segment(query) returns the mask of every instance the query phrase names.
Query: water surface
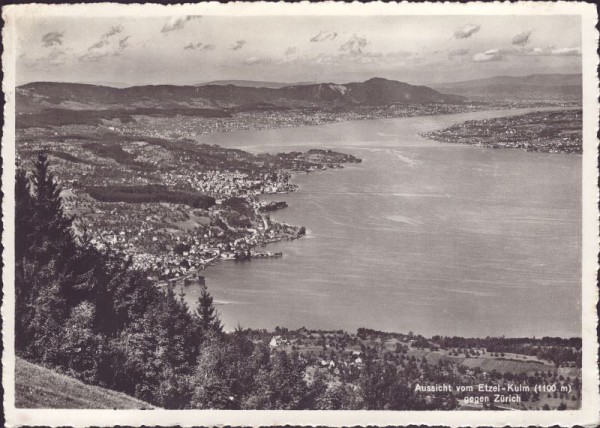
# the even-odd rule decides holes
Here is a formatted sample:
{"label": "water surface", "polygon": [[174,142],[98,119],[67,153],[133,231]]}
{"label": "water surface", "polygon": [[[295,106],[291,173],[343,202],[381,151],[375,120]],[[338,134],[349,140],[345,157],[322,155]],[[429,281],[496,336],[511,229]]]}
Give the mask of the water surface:
{"label": "water surface", "polygon": [[[364,162],[338,170],[295,176],[300,192],[264,199],[286,200],[290,207],[272,214],[273,219],[307,227],[308,237],[295,241],[270,245],[268,250],[284,252],[284,258],[246,262],[224,262],[204,272],[227,329],[237,326],[272,329],[276,326],[355,330],[362,326],[380,330],[464,336],[504,335],[509,336],[580,335],[581,197],[581,156],[532,153],[519,150],[498,150],[430,142],[417,134],[468,120],[511,115],[520,111],[499,111],[425,117],[348,122],[303,128],[223,133],[200,137],[200,141],[257,152],[328,148],[356,155]],[[186,287],[189,302],[196,300],[197,288]]]}

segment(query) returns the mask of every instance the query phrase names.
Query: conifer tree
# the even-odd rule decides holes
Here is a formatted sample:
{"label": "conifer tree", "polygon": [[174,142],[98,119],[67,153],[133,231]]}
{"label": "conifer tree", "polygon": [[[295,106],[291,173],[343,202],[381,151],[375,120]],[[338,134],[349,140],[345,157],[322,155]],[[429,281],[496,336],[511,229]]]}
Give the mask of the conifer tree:
{"label": "conifer tree", "polygon": [[32,209],[33,199],[31,193],[30,184],[25,171],[24,171],[21,166],[18,162],[15,179],[15,313],[16,317],[15,321],[15,345],[17,350],[23,350],[28,342],[26,330],[32,315],[31,310],[31,298],[32,292],[30,283],[25,281],[25,258],[27,251],[31,248],[32,218]]}
{"label": "conifer tree", "polygon": [[55,274],[52,263],[37,271],[35,275],[29,276],[34,293],[32,300],[32,311],[31,318],[26,326],[28,340],[26,352],[27,356],[51,366],[61,365],[64,361],[62,354],[63,346],[64,323],[68,315],[69,311],[61,289],[64,278]]}
{"label": "conifer tree", "polygon": [[97,253],[77,245],[72,229],[73,218],[65,215],[60,194],[62,190],[54,176],[50,170],[47,155],[41,151],[34,163],[33,180],[35,197],[33,207],[33,244],[35,261],[39,266],[43,266],[52,261],[56,274],[62,276],[61,289],[69,307],[74,307],[86,300],[93,298],[97,284],[95,277],[98,273],[97,268],[102,265],[102,261],[98,260]]}
{"label": "conifer tree", "polygon": [[34,358],[49,363],[60,361],[61,339],[65,333],[65,322],[69,318],[71,309],[83,301],[82,290],[93,288],[94,279],[88,263],[83,263],[71,229],[72,220],[64,215],[60,194],[61,190],[49,168],[48,158],[44,153],[40,153],[34,163],[32,182],[28,182],[26,175],[18,169],[16,178],[15,199],[18,220],[16,225],[18,242],[15,251],[18,255],[15,268],[18,272],[15,285],[17,289],[17,339],[17,348]]}
{"label": "conifer tree", "polygon": [[205,335],[210,333],[210,332],[218,334],[222,333],[222,325],[218,313],[215,309],[213,303],[213,299],[207,289],[206,285],[202,284],[201,291],[198,301],[198,305],[196,309],[196,314],[201,331]]}
{"label": "conifer tree", "polygon": [[72,220],[64,215],[61,198],[60,197],[61,189],[50,170],[47,155],[41,151],[34,163],[33,181],[34,189],[33,217],[34,257],[39,264],[46,264],[51,258],[56,260],[58,269],[62,269],[67,260],[74,252],[74,242],[71,227]]}
{"label": "conifer tree", "polygon": [[34,202],[31,193],[31,188],[29,180],[24,170],[18,162],[15,179],[15,255],[16,263],[21,263],[27,249],[31,247],[32,206]]}

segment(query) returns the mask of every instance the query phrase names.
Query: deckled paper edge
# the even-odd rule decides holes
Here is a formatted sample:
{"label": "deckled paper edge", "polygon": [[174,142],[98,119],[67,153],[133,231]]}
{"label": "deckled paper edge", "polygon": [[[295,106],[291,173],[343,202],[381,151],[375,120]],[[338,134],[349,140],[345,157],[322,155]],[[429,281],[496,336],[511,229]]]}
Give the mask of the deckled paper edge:
{"label": "deckled paper edge", "polygon": [[[596,29],[597,13],[594,3],[564,2],[509,2],[435,3],[351,3],[327,2],[316,4],[302,3],[217,3],[171,5],[135,4],[127,5],[104,3],[69,5],[52,5],[34,4],[3,7],[4,27],[1,32],[4,49],[2,60],[4,74],[3,89],[5,98],[2,149],[3,164],[2,183],[3,247],[3,303],[1,311],[3,320],[3,369],[4,409],[7,426],[35,425],[58,426],[148,425],[153,426],[235,425],[242,426],[284,425],[288,424],[329,426],[404,425],[408,424],[489,426],[524,425],[550,426],[597,425],[600,421],[600,395],[598,391],[598,341],[596,333],[598,291],[596,281],[599,242],[598,203],[598,141],[596,136],[599,117],[597,64],[598,33]],[[16,17],[27,15],[80,15],[92,11],[97,16],[135,15],[140,16],[158,16],[187,14],[234,15],[238,16],[295,14],[324,15],[332,14],[351,15],[401,14],[405,15],[550,14],[580,15],[582,19],[583,128],[584,152],[582,159],[582,318],[583,332],[582,408],[577,411],[520,411],[510,412],[488,411],[412,411],[406,412],[384,411],[222,411],[200,410],[173,411],[163,410],[99,410],[15,409],[14,404],[14,253],[14,184],[15,162],[14,139]]]}

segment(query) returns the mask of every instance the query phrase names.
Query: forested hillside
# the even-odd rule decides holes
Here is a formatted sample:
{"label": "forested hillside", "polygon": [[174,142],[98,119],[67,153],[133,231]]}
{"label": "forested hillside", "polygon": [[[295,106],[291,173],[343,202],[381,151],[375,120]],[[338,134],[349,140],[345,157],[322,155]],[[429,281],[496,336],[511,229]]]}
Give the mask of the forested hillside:
{"label": "forested hillside", "polygon": [[276,409],[411,409],[453,407],[453,400],[428,402],[410,390],[406,381],[418,379],[419,373],[414,363],[402,369],[376,358],[376,353],[366,352],[364,368],[352,382],[332,383],[319,374],[308,376],[307,369],[310,359],[296,351],[287,352],[270,349],[267,340],[253,341],[241,327],[230,333],[224,333],[209,292],[203,287],[197,307],[190,310],[181,296],[176,296],[170,288],[162,289],[148,281],[143,273],[131,269],[128,263],[110,252],[100,252],[92,246],[86,236],[74,236],[71,227],[73,219],[64,216],[59,189],[50,170],[46,154],[39,154],[30,174],[18,167],[16,178],[16,351],[19,356],[91,384],[120,391],[163,408]]}

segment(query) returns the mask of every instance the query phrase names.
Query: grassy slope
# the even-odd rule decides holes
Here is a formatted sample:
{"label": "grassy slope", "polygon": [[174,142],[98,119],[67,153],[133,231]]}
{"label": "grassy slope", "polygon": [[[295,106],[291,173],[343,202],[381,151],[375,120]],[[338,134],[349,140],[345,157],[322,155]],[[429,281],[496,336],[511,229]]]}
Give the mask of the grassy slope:
{"label": "grassy slope", "polygon": [[124,394],[98,387],[85,384],[80,381],[17,358],[15,377],[15,407],[20,408],[58,408],[119,409],[151,409],[151,405]]}

